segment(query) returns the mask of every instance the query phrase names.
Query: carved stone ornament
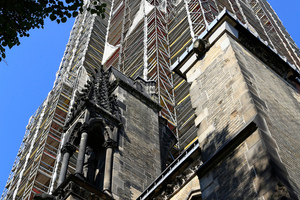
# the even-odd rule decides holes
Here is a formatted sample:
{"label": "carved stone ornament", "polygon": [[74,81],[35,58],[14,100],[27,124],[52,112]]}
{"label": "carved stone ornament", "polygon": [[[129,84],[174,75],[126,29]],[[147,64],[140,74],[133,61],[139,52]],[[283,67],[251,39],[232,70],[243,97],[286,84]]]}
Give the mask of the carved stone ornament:
{"label": "carved stone ornament", "polygon": [[209,48],[210,45],[207,40],[202,39],[198,39],[193,43],[193,47],[194,51],[198,56],[198,57],[202,57]]}
{"label": "carved stone ornament", "polygon": [[113,148],[117,147],[117,142],[113,140],[110,138],[108,140],[104,142],[102,146],[105,148]]}
{"label": "carved stone ornament", "polygon": [[64,154],[68,152],[70,154],[70,158],[76,150],[76,147],[70,143],[68,142],[62,147],[61,152],[63,154]]}
{"label": "carved stone ornament", "polygon": [[92,81],[87,81],[87,84],[84,85],[84,89],[77,93],[74,100],[70,114],[66,123],[67,128],[84,109],[90,109],[92,115],[96,115],[93,108],[97,107],[101,108],[118,119],[121,112],[118,106],[116,96],[112,94],[112,90],[114,87],[109,82],[109,78],[111,71],[104,71],[102,65],[101,67],[94,76]]}
{"label": "carved stone ornament", "polygon": [[181,187],[182,187],[192,178],[196,175],[196,173],[197,169],[204,163],[199,159],[198,159],[195,161],[188,167],[179,175],[174,178],[176,179],[174,179],[168,183],[164,189],[163,189],[159,195],[152,199],[155,200],[166,200],[170,198],[175,192],[179,191]]}
{"label": "carved stone ornament", "polygon": [[91,128],[88,124],[82,124],[84,125],[80,126],[79,131],[79,133],[83,133],[84,132],[88,133]]}
{"label": "carved stone ornament", "polygon": [[55,200],[60,200],[67,199],[70,197],[74,197],[79,200],[90,200],[88,199],[95,200],[112,200],[114,199],[103,192],[98,190],[92,186],[86,183],[84,183],[79,179],[73,176],[63,187],[53,193],[55,193]]}
{"label": "carved stone ornament", "polygon": [[67,185],[61,192],[58,196],[58,200],[63,199],[69,194],[74,194],[86,199],[89,199],[89,196],[92,194],[88,191],[87,191],[83,188],[74,183],[75,182],[70,181]]}

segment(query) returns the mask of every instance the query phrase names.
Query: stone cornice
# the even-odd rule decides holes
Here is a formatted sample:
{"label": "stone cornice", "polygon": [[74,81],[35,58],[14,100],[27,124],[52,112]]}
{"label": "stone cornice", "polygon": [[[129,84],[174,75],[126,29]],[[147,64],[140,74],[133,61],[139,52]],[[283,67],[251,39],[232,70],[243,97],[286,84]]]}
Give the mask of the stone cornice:
{"label": "stone cornice", "polygon": [[137,84],[139,82],[144,82],[140,84],[142,84],[148,86],[148,87],[155,86],[155,82],[153,81],[146,81],[140,78],[138,78],[135,80],[132,79],[127,77],[120,72],[113,68],[108,69],[110,70],[115,77],[115,80],[111,81],[111,84],[114,85],[114,89],[111,90],[113,90],[119,86],[121,87],[138,99],[140,100],[148,106],[155,110],[157,112],[161,110],[161,106],[159,103],[152,99],[152,97],[156,97],[156,95],[155,94],[151,94],[151,98],[150,95],[146,91],[142,91],[138,90],[135,84]]}
{"label": "stone cornice", "polygon": [[[285,57],[277,53],[277,51],[271,48],[268,43],[262,40],[254,33],[248,28],[238,21],[236,17],[224,9],[215,20],[209,25],[208,29],[201,34],[197,39],[208,41],[209,45],[207,45],[207,49],[214,44],[224,33],[228,33],[233,38],[241,44],[273,70],[273,71],[286,80],[288,75],[292,75],[296,77],[300,80],[300,72],[294,65],[289,63]],[[197,57],[196,51],[192,44],[178,59],[171,67],[171,69],[184,78],[186,78],[186,73],[190,67],[200,59],[202,55]]]}

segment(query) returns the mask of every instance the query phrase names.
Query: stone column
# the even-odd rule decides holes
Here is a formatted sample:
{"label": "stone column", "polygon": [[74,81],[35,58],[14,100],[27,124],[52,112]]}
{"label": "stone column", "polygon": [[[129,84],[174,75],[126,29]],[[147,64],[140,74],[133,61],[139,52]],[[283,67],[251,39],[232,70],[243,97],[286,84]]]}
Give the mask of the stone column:
{"label": "stone column", "polygon": [[68,166],[69,160],[75,150],[75,147],[71,144],[67,142],[63,147],[61,150],[62,154],[63,154],[63,158],[62,165],[59,178],[58,185],[59,185],[65,180]]}
{"label": "stone column", "polygon": [[112,171],[112,167],[113,153],[113,149],[117,144],[115,141],[109,138],[104,144],[103,146],[106,148],[105,168],[104,172],[104,176],[103,191],[108,194],[111,195],[111,187]]}
{"label": "stone column", "polygon": [[82,132],[81,137],[80,145],[79,146],[79,150],[76,166],[75,174],[82,174],[83,167],[84,161],[84,159],[86,147],[88,135],[86,132]]}

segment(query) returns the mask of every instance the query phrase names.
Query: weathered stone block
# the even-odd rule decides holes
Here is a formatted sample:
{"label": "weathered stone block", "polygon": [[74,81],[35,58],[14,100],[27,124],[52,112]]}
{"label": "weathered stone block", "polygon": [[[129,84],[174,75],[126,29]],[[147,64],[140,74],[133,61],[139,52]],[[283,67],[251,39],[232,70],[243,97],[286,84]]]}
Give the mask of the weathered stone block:
{"label": "weathered stone block", "polygon": [[253,145],[248,151],[246,154],[247,160],[250,166],[252,165],[260,159],[267,155],[266,149],[265,148],[262,142],[263,141],[259,141]]}
{"label": "weathered stone block", "polygon": [[[232,79],[234,82],[233,81],[231,86],[234,91],[238,91],[241,85],[245,84],[245,81],[243,75],[241,73],[237,73],[236,75],[235,73]],[[235,98],[237,99],[240,97]]]}
{"label": "weathered stone block", "polygon": [[228,47],[229,47],[230,43],[230,40],[227,38],[222,41],[220,46],[223,51]]}
{"label": "weathered stone block", "polygon": [[253,104],[249,104],[246,108],[246,106],[242,107],[242,111],[241,109],[240,112],[245,122],[246,123],[253,119],[257,114],[257,112],[256,108]]}
{"label": "weathered stone block", "polygon": [[201,123],[204,118],[208,116],[208,110],[209,109],[205,108],[204,109],[198,116],[197,114],[197,118],[195,120],[195,126],[197,126]]}
{"label": "weathered stone block", "polygon": [[210,171],[209,173],[208,173],[204,176],[201,178],[200,186],[201,186],[202,191],[206,189],[208,186],[212,184],[214,180],[213,175]]}
{"label": "weathered stone block", "polygon": [[234,63],[229,69],[228,67],[228,71],[229,73],[231,78],[229,82],[226,84],[226,88],[232,87],[233,90],[237,90],[235,89],[239,86],[240,82],[244,81],[244,79],[241,73],[240,74],[239,65],[238,67],[237,63]]}
{"label": "weathered stone block", "polygon": [[195,108],[199,108],[208,100],[208,96],[206,92],[200,93],[200,92],[194,95],[193,96],[193,100],[191,96],[191,99],[192,107]]}
{"label": "weathered stone block", "polygon": [[249,91],[247,86],[245,82],[240,82],[238,85],[238,89],[237,87],[233,94],[233,101],[235,101],[235,102],[239,100],[241,97],[242,96]]}
{"label": "weathered stone block", "polygon": [[200,144],[206,139],[208,135],[212,133],[215,129],[214,125],[211,125],[207,126],[207,121],[208,120],[204,119],[201,124],[200,127],[200,128],[197,133],[198,133],[198,139]]}
{"label": "weathered stone block", "polygon": [[199,67],[195,67],[191,69],[187,74],[187,81],[188,83],[192,83],[195,79],[199,77],[201,73],[201,69]]}
{"label": "weathered stone block", "polygon": [[193,81],[190,87],[190,95],[194,95],[195,92],[196,94],[200,92],[201,86],[201,80],[197,79],[194,81]]}
{"label": "weathered stone block", "polygon": [[246,142],[248,149],[251,149],[255,143],[256,144],[259,140],[260,142],[261,138],[259,134],[258,130],[257,130],[251,134],[246,140]]}
{"label": "weathered stone block", "polygon": [[[200,185],[200,186],[202,190],[202,199],[211,199],[211,195],[215,196],[214,195],[215,190],[216,190],[220,187],[217,180],[215,178],[214,181],[207,187],[205,189],[202,189],[202,186],[201,184]],[[201,182],[199,183],[202,183],[202,180],[199,181]]]}
{"label": "weathered stone block", "polygon": [[271,188],[274,188],[276,184],[274,177],[272,175],[271,170],[270,170],[265,173],[260,175],[255,178],[254,183],[258,193],[258,196],[263,196],[269,191],[273,189]]}

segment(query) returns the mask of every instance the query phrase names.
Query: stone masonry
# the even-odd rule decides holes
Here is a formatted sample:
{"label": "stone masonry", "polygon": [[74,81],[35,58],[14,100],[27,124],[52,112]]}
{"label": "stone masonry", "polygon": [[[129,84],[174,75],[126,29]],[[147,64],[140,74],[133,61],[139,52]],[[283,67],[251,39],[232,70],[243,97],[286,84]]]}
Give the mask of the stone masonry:
{"label": "stone masonry", "polygon": [[299,160],[300,137],[298,133],[300,122],[299,94],[291,86],[272,71],[262,62],[236,41],[226,32],[216,42],[209,50],[186,74],[187,80],[191,85],[190,92],[192,104],[196,114],[195,124],[198,128],[198,137],[202,154],[203,164],[198,171],[203,199],[279,199],[283,198],[292,199],[299,197],[299,168],[296,164]]}
{"label": "stone masonry", "polygon": [[[161,172],[160,148],[159,137],[159,129],[158,106],[151,107],[150,101],[152,101],[147,94],[148,85],[145,85],[141,82],[139,86],[130,88],[130,84],[119,84],[113,93],[117,96],[119,106],[122,114],[122,121],[123,127],[119,134],[118,149],[114,154],[113,162],[112,183],[112,192],[115,199],[120,199],[124,200],[129,199],[136,199],[140,194]],[[148,101],[148,105],[144,103],[146,99]],[[137,80],[134,84],[138,84]]]}

